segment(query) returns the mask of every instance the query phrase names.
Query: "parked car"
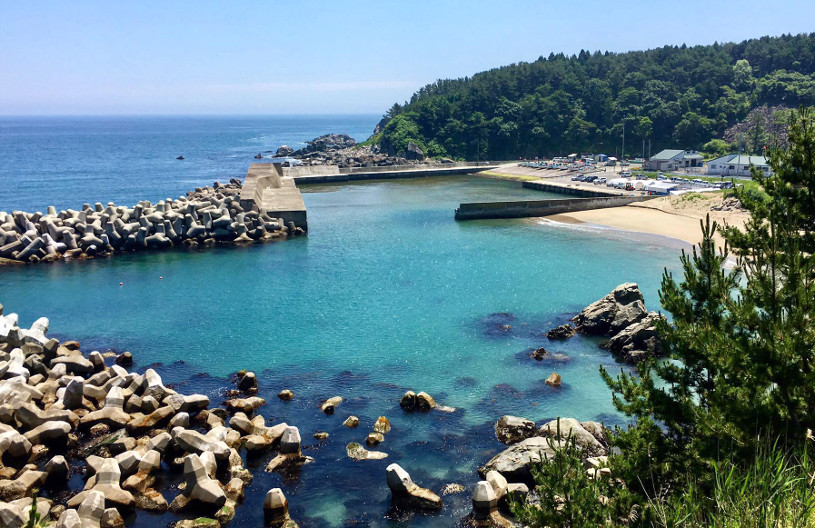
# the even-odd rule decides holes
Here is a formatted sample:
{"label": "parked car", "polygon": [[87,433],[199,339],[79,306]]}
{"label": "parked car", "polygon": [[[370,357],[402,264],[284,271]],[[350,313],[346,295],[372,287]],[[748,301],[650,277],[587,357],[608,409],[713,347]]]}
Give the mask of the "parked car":
{"label": "parked car", "polygon": [[600,184],[604,184],[607,182],[607,178],[605,177],[600,177],[593,181],[593,183],[596,185]]}
{"label": "parked car", "polygon": [[591,183],[598,179],[598,177],[596,176],[587,176],[584,181],[587,183]]}
{"label": "parked car", "polygon": [[583,181],[581,180],[585,177],[582,175],[576,175],[571,178],[571,181]]}

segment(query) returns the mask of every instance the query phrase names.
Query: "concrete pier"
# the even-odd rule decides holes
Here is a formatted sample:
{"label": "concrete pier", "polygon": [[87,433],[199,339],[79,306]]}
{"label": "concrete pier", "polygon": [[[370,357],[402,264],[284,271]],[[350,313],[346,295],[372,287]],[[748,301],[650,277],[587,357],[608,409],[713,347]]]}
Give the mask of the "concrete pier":
{"label": "concrete pier", "polygon": [[624,206],[631,203],[644,201],[654,198],[653,196],[603,196],[601,197],[561,199],[476,203],[462,203],[455,211],[455,220],[493,219],[512,218],[539,217],[595,209]]}
{"label": "concrete pier", "polygon": [[256,209],[274,218],[282,218],[286,223],[293,222],[295,226],[307,231],[307,212],[302,196],[293,178],[284,176],[282,168],[279,164],[261,163],[263,164],[252,164],[245,179],[240,197],[240,205],[247,210]]}
{"label": "concrete pier", "polygon": [[305,171],[300,167],[283,168],[284,174],[291,170],[293,180],[298,184],[316,184],[374,180],[380,180],[414,178],[437,176],[462,175],[491,170],[499,165],[492,164],[454,163],[450,164],[432,166],[412,165],[372,167],[356,167],[339,169],[335,166],[308,166],[309,171]]}

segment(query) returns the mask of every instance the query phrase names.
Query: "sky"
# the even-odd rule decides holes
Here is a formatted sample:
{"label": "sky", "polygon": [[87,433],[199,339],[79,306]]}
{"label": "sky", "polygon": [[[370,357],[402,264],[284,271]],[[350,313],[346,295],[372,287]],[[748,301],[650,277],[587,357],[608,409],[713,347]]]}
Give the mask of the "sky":
{"label": "sky", "polygon": [[739,41],[762,36],[815,31],[815,1],[683,1],[635,0],[611,2],[583,1],[462,0],[342,1],[140,1],[0,0],[0,115],[313,114],[382,114],[395,102],[403,102],[422,86],[441,78],[459,78],[492,68],[561,52],[638,50],[670,45]]}

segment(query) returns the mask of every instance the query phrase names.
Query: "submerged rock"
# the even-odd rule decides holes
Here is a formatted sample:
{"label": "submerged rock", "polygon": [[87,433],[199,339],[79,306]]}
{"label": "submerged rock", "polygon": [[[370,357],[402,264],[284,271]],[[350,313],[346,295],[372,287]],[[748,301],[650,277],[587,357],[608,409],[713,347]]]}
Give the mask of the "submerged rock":
{"label": "submerged rock", "polygon": [[546,333],[546,337],[550,340],[563,340],[568,339],[575,335],[576,330],[571,324],[567,323],[562,325],[555,328],[551,329]]}

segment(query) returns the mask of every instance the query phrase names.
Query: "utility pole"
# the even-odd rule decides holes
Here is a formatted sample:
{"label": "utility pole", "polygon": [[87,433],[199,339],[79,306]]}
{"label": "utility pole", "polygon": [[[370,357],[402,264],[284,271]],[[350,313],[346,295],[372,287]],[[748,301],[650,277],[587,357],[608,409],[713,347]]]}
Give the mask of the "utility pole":
{"label": "utility pole", "polygon": [[649,139],[648,142],[648,157],[650,160],[651,154],[651,139]]}
{"label": "utility pole", "polygon": [[643,139],[642,144],[642,158],[646,157],[645,156],[645,139]]}
{"label": "utility pole", "polygon": [[624,158],[625,134],[625,120],[623,120],[622,136],[622,140],[621,157],[620,156],[621,162],[625,159]]}

